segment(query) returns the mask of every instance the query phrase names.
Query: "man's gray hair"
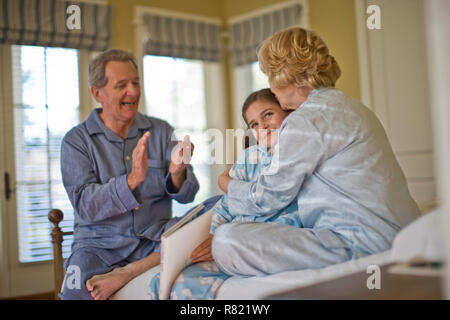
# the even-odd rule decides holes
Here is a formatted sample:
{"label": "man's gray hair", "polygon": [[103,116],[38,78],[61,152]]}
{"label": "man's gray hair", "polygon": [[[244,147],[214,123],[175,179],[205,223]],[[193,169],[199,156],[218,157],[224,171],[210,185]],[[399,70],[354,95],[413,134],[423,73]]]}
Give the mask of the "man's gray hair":
{"label": "man's gray hair", "polygon": [[105,75],[105,68],[107,63],[111,61],[131,61],[138,72],[137,61],[132,53],[130,52],[118,49],[112,49],[103,52],[99,54],[92,59],[89,64],[88,83],[90,87],[94,86],[98,88],[103,88],[106,84],[108,80]]}

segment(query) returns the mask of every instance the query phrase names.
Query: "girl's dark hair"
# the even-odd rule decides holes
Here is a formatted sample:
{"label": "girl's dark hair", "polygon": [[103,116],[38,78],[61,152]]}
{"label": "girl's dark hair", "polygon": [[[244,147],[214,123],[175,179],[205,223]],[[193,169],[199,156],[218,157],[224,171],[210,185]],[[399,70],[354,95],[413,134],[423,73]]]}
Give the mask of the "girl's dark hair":
{"label": "girl's dark hair", "polygon": [[270,90],[269,88],[265,88],[254,92],[248,96],[243,105],[242,110],[242,116],[244,120],[248,127],[248,123],[245,114],[250,105],[256,101],[263,101],[275,104],[281,107],[278,101],[275,96]]}

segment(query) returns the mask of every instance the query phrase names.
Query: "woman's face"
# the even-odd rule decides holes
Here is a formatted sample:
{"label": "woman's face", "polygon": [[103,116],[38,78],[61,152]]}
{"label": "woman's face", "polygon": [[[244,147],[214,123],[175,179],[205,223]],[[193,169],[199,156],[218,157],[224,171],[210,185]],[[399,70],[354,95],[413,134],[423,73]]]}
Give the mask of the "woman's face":
{"label": "woman's face", "polygon": [[295,110],[305,102],[312,90],[311,88],[307,87],[296,87],[295,85],[291,84],[285,87],[281,88],[277,88],[273,83],[269,81],[270,85],[270,88],[272,92],[276,97],[280,103],[282,110]]}
{"label": "woman's face", "polygon": [[273,146],[277,143],[278,135],[278,131],[283,121],[289,113],[284,111],[279,106],[271,102],[263,101],[254,101],[247,109],[245,116],[247,123],[259,145],[268,147],[269,148]]}

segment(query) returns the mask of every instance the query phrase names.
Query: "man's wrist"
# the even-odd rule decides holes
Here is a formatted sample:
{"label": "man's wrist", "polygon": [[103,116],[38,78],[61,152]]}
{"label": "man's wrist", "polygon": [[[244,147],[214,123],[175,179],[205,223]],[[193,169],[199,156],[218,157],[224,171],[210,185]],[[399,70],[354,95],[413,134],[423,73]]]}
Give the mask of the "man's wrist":
{"label": "man's wrist", "polygon": [[132,192],[139,184],[136,180],[133,174],[131,173],[127,175],[127,180],[126,178],[128,186]]}
{"label": "man's wrist", "polygon": [[172,184],[175,190],[175,192],[178,192],[181,188],[183,184],[186,179],[186,168],[184,168],[184,169],[178,172],[170,172]]}
{"label": "man's wrist", "polygon": [[183,170],[173,171],[175,172],[170,172],[172,176],[173,177],[177,179],[182,179],[184,180],[186,176],[186,168],[181,169]]}

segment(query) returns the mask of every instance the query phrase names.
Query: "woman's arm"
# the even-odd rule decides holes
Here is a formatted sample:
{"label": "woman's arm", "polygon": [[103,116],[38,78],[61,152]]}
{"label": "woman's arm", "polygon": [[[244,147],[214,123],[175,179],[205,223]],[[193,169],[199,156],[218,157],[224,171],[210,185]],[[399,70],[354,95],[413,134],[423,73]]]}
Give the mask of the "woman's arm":
{"label": "woman's arm", "polygon": [[288,206],[297,196],[305,178],[312,174],[324,155],[324,149],[322,139],[322,134],[313,122],[308,120],[298,111],[291,113],[280,129],[279,143],[276,145],[270,166],[264,169],[256,180],[249,182],[233,180],[228,182],[228,202],[230,213],[234,215],[261,215],[270,214]]}

